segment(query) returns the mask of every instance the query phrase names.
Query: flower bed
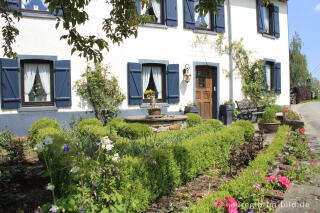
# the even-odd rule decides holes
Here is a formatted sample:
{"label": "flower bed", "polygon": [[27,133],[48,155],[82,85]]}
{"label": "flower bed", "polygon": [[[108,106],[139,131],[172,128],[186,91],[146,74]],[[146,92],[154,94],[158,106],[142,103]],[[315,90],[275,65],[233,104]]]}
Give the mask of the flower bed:
{"label": "flower bed", "polygon": [[243,171],[237,178],[228,183],[224,184],[220,186],[220,190],[209,196],[201,201],[196,205],[187,210],[189,212],[197,212],[201,213],[212,212],[224,212],[224,208],[218,208],[214,206],[214,202],[215,202],[222,198],[227,197],[231,197],[236,199],[239,205],[240,209],[245,211],[249,209],[250,204],[254,203],[261,195],[260,193],[255,197],[253,196],[254,183],[256,187],[267,183],[265,177],[269,168],[272,163],[281,152],[286,144],[287,138],[288,127],[284,126],[279,128],[276,136],[265,152],[259,154],[257,158],[250,163],[248,168]]}

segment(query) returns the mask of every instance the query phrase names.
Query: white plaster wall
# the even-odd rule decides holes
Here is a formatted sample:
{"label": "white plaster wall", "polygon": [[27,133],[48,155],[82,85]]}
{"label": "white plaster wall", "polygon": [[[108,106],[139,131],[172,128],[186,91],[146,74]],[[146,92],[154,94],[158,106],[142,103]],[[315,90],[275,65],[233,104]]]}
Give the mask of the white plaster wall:
{"label": "white plaster wall", "polygon": [[[259,59],[270,59],[281,63],[281,79],[282,91],[277,101],[277,104],[284,105],[290,105],[290,81],[289,62],[288,19],[288,11],[287,4],[279,1],[275,1],[275,5],[279,6],[280,13],[279,17],[280,21],[280,39],[274,39],[268,38],[257,32],[257,24],[256,1],[254,0],[247,1],[241,0],[231,0],[231,6],[232,33],[233,41],[237,41],[242,38],[244,39],[244,45],[246,49],[253,51],[253,57]],[[241,88],[241,81],[235,72],[234,79],[234,100],[240,100],[242,97],[240,92]]]}
{"label": "white plaster wall", "polygon": [[[229,57],[226,55],[221,56],[216,51],[214,47],[216,35],[207,35],[187,30],[183,28],[183,0],[177,0],[178,4],[178,27],[169,27],[166,29],[162,29],[143,26],[139,28],[138,38],[131,37],[119,46],[115,45],[110,45],[110,52],[104,52],[105,59],[103,63],[110,67],[110,72],[118,77],[123,92],[127,95],[127,62],[137,62],[141,59],[156,60],[168,60],[170,64],[180,64],[180,103],[170,105],[167,111],[177,111],[182,110],[187,103],[195,100],[194,94],[195,88],[194,80],[195,74],[193,67],[193,62],[206,62],[219,64],[220,76],[219,74],[220,87],[218,91],[220,99],[220,103],[229,100],[229,80],[226,76],[223,70],[229,70]],[[245,43],[249,49],[257,51],[257,57],[274,59],[282,63],[282,93],[278,103],[283,104],[289,104],[289,70],[287,16],[287,5],[279,2],[281,15],[280,14],[281,37],[278,41],[262,37],[257,31],[255,3],[255,0],[231,0],[232,8],[232,28],[234,40],[243,37],[245,38]],[[70,49],[65,40],[60,40],[60,36],[65,32],[61,29],[55,30],[56,19],[23,17],[17,25],[20,31],[15,47],[15,51],[20,55],[50,55],[57,56],[59,60],[71,60],[71,77],[73,83],[80,78],[81,73],[85,71],[87,64],[86,60],[78,57],[77,53],[70,55]],[[108,9],[103,1],[93,1],[88,8],[88,12],[90,16],[90,22],[85,26],[79,28],[81,32],[99,35],[103,35],[101,28],[101,22]],[[59,109],[59,111],[84,111],[91,108],[78,97],[73,88],[72,97],[72,108],[67,108]],[[186,84],[182,81],[182,70],[186,64],[190,65],[193,78],[190,83]],[[235,78],[234,96],[236,101],[241,97],[239,80]],[[139,106],[128,106],[126,99],[121,106],[122,109],[139,109]],[[17,110],[0,110],[0,114],[7,113],[17,113]],[[228,27],[227,12],[227,7],[225,7],[226,21],[226,32]],[[0,55],[3,56],[3,52],[0,48]],[[228,33],[227,31],[225,37],[228,38]]]}

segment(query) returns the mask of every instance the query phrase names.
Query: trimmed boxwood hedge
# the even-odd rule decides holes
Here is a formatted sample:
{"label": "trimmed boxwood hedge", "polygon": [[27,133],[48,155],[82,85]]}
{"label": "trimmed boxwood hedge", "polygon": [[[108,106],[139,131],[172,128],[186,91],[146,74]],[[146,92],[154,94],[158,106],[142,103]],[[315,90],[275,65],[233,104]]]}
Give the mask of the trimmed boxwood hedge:
{"label": "trimmed boxwood hedge", "polygon": [[[217,191],[200,201],[199,203],[187,210],[187,212],[198,213],[205,213],[218,212],[218,210],[214,207],[213,202],[221,198],[227,197],[232,197],[236,199],[240,198],[244,200],[250,196],[253,184],[261,184],[265,182],[265,177],[270,166],[274,162],[276,158],[281,152],[286,144],[287,138],[287,133],[290,129],[286,126],[281,126],[278,131],[277,134],[272,142],[265,151],[257,156],[256,159],[250,162],[248,167],[235,179],[227,183],[220,186],[218,191]],[[253,171],[260,171],[258,173]]]}
{"label": "trimmed boxwood hedge", "polygon": [[52,137],[56,135],[60,135],[61,133],[61,128],[59,123],[55,120],[48,118],[43,118],[33,123],[29,130],[29,140],[32,146],[33,145],[34,145],[48,136]]}
{"label": "trimmed boxwood hedge", "polygon": [[131,156],[124,158],[120,164],[120,170],[122,177],[120,184],[120,192],[124,197],[129,212],[137,212],[145,210],[151,201],[162,195],[169,193],[172,189],[204,172],[208,167],[216,165],[222,166],[227,165],[228,161],[231,157],[229,153],[231,149],[242,144],[245,140],[245,128],[239,124],[227,127],[220,131],[207,133],[188,140],[182,141],[180,143],[168,144],[156,150],[150,151],[150,153],[138,156]]}
{"label": "trimmed boxwood hedge", "polygon": [[158,134],[155,134],[149,137],[136,140],[129,140],[125,138],[118,139],[115,147],[121,155],[130,155],[135,156],[161,146],[168,144],[181,142],[209,132],[215,132],[224,128],[224,126],[221,121],[215,119],[211,119],[206,121],[205,123],[194,127],[180,130],[169,131]]}

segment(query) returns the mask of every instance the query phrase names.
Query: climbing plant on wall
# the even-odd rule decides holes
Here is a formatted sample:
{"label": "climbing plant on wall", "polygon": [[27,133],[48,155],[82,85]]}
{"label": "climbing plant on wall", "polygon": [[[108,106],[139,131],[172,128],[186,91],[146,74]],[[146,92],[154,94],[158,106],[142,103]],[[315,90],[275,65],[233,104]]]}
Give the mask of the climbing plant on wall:
{"label": "climbing plant on wall", "polygon": [[271,91],[266,92],[266,86],[263,68],[264,61],[257,59],[252,58],[252,52],[246,49],[243,44],[243,39],[233,42],[229,45],[224,45],[224,34],[219,34],[216,43],[216,47],[217,51],[221,54],[231,54],[232,58],[234,62],[235,70],[238,71],[241,77],[242,85],[242,91],[245,97],[250,99],[255,102],[263,106],[267,106],[275,103],[276,97],[275,92]]}

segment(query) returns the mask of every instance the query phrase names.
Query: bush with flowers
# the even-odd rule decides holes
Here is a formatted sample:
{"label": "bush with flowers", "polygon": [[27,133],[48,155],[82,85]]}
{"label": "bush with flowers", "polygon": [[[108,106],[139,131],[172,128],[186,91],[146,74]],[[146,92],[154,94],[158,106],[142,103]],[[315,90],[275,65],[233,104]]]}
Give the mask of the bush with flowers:
{"label": "bush with flowers", "polygon": [[270,183],[272,188],[278,190],[284,191],[288,188],[289,188],[291,184],[290,180],[286,177],[279,175],[275,176],[270,176],[265,178],[266,181]]}
{"label": "bush with flowers", "polygon": [[299,114],[293,111],[288,109],[289,108],[284,108],[282,111],[284,115],[284,118],[287,120],[301,120],[301,118]]}
{"label": "bush with flowers", "polygon": [[238,201],[237,203],[236,199],[229,197],[224,197],[226,198],[222,198],[217,201],[214,202],[214,206],[218,208],[222,208],[226,210],[229,213],[238,213]]}

